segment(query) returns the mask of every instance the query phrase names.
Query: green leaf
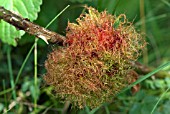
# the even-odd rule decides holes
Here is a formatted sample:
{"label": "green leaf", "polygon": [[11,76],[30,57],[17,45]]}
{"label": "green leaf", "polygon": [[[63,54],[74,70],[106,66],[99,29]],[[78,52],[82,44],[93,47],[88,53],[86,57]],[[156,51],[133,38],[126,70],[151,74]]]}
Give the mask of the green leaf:
{"label": "green leaf", "polygon": [[40,94],[40,90],[38,86],[32,85],[30,86],[30,90],[32,98],[38,100]]}
{"label": "green leaf", "polygon": [[135,97],[137,101],[139,101],[143,100],[146,94],[144,90],[140,90],[136,95],[136,97]]}
{"label": "green leaf", "polygon": [[145,84],[147,88],[156,89],[156,88],[153,81],[151,80],[147,80],[146,79]]}
{"label": "green leaf", "polygon": [[169,88],[170,88],[170,78],[168,77],[166,77],[165,80],[166,83]]}
{"label": "green leaf", "polygon": [[170,110],[169,105],[170,107],[170,101],[167,101],[163,106],[163,110],[164,114],[170,114]]}
{"label": "green leaf", "polygon": [[[21,15],[22,17],[30,19],[31,21],[36,20],[38,16],[37,14],[40,10],[40,5],[42,4],[42,0],[11,0],[13,1],[9,0],[0,0],[0,5],[7,9],[16,13],[17,14]],[[18,30],[13,26],[9,24],[2,20],[1,19],[0,26],[0,39],[5,43],[7,43],[11,45],[15,46],[17,45],[16,38],[21,38],[21,36],[23,36],[25,32],[20,30],[20,31]]]}
{"label": "green leaf", "polygon": [[160,79],[155,79],[157,80],[154,80],[155,87],[160,88],[162,89],[166,87],[165,81]]}
{"label": "green leaf", "polygon": [[134,103],[134,104],[131,109],[130,108],[129,114],[141,114],[141,104],[139,103]]}
{"label": "green leaf", "polygon": [[21,90],[24,92],[26,92],[29,88],[31,84],[28,80],[27,82],[23,83]]}

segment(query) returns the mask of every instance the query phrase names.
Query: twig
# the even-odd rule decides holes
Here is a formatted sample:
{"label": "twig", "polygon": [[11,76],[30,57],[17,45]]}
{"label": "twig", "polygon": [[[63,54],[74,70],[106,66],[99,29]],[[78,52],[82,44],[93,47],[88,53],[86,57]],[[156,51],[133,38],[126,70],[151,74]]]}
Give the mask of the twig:
{"label": "twig", "polygon": [[7,22],[16,27],[17,29],[22,30],[23,30],[31,35],[33,35],[44,40],[49,40],[51,42],[63,42],[65,39],[65,37],[57,33],[50,31],[46,29],[45,28],[33,23],[26,18],[24,18],[10,11],[5,9],[4,7],[0,6],[0,19],[2,19]]}

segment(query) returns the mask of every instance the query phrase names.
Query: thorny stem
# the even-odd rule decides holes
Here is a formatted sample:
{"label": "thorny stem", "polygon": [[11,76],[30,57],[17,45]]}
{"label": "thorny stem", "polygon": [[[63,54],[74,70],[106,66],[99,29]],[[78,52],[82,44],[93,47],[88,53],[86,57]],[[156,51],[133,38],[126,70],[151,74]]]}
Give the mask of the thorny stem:
{"label": "thorny stem", "polygon": [[22,30],[23,30],[31,35],[33,35],[44,40],[45,40],[45,43],[48,39],[51,42],[63,42],[65,39],[65,37],[57,33],[50,31],[47,29],[45,29],[45,28],[35,24],[30,21],[28,20],[30,19],[24,18],[10,11],[5,9],[4,7],[0,6],[0,19],[2,19],[7,22],[16,27],[17,29]]}

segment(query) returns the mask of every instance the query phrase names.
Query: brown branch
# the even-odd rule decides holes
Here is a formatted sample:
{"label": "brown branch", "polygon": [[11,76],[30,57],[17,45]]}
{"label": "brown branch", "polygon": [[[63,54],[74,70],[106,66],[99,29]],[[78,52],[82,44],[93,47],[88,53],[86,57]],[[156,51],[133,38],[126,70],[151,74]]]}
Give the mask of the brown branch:
{"label": "brown branch", "polygon": [[23,30],[31,35],[35,36],[42,39],[46,41],[49,40],[51,42],[63,42],[65,39],[65,37],[59,34],[48,30],[40,26],[33,23],[26,18],[24,18],[18,15],[17,14],[5,9],[4,7],[0,6],[0,19],[2,19],[12,25],[16,27],[17,29],[22,30]]}

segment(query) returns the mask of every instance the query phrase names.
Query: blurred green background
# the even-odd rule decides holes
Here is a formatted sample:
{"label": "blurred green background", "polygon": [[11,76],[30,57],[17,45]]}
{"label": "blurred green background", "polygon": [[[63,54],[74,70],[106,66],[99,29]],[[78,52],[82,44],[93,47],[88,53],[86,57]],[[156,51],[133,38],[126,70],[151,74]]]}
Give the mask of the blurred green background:
{"label": "blurred green background", "polygon": [[[103,0],[44,0],[37,20],[34,22],[44,27],[62,10],[68,5],[70,5],[70,7],[60,15],[57,19],[48,29],[64,35],[65,35],[65,30],[67,26],[67,21],[75,22],[76,18],[80,15],[83,10],[83,6],[86,5],[94,7],[100,11],[106,10],[110,13],[114,15],[118,15],[122,13],[126,14],[129,21],[133,21],[134,27],[135,25],[137,31],[143,33],[146,38],[147,43],[148,41],[147,49],[143,55],[139,60],[142,63],[151,67],[157,67],[162,64],[170,61],[170,16],[170,0]],[[27,113],[41,113],[46,114],[63,113],[67,110],[67,113],[76,114],[76,113],[80,114],[93,113],[93,111],[97,114],[150,114],[154,106],[167,87],[170,87],[170,75],[166,76],[157,77],[153,76],[152,78],[148,79],[141,83],[141,88],[139,92],[135,94],[131,94],[129,91],[116,97],[111,104],[105,103],[100,107],[94,111],[94,109],[90,112],[87,106],[85,109],[80,110],[75,108],[67,107],[67,103],[62,103],[52,95],[52,88],[46,86],[42,79],[43,75],[45,72],[44,66],[44,62],[47,58],[47,54],[52,51],[52,49],[58,44],[54,44],[46,45],[42,40],[38,40],[38,88],[34,88],[34,58],[32,53],[27,62],[16,86],[17,97],[22,98],[21,102],[16,102],[18,103],[7,112],[10,114],[12,114],[16,112],[24,114]],[[9,65],[7,61],[9,57],[8,51],[10,55],[12,67],[12,74],[15,78],[18,73],[25,58],[34,42],[34,37],[26,34],[18,42],[18,47],[11,47],[5,44],[0,41],[0,92],[0,114],[7,107],[12,103],[10,87]],[[170,114],[170,90],[163,98],[159,103],[158,106],[154,112],[154,114]],[[34,100],[35,96],[38,100],[37,110],[35,111],[33,107],[34,105]],[[170,68],[163,69],[168,73],[170,72]],[[2,92],[6,92],[5,94]]]}

